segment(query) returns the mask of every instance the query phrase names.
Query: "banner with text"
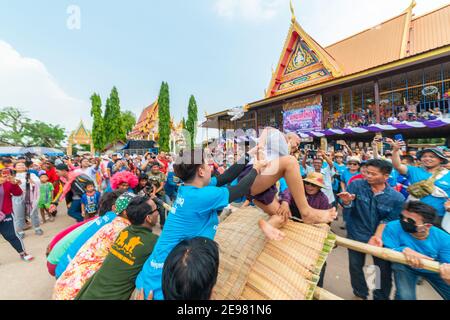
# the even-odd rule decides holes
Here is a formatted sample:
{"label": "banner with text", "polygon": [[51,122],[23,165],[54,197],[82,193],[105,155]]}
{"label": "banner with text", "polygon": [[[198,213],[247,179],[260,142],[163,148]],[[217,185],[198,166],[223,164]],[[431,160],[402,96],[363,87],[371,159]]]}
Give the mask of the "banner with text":
{"label": "banner with text", "polygon": [[302,132],[317,131],[322,130],[322,106],[319,104],[313,105],[300,109],[286,110],[283,115],[283,124],[284,132],[288,133],[291,132]]}

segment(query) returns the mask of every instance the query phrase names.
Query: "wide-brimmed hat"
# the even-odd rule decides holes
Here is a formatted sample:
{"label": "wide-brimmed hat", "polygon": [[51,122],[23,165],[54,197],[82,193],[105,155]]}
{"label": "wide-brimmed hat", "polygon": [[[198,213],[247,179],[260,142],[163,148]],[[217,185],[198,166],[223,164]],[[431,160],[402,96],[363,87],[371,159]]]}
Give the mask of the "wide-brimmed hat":
{"label": "wide-brimmed hat", "polygon": [[313,172],[307,175],[306,179],[302,180],[311,184],[312,184],[321,188],[326,188],[324,183],[324,177],[321,173]]}
{"label": "wide-brimmed hat", "polygon": [[442,160],[443,160],[442,164],[447,164],[449,161],[446,157],[441,149],[435,148],[427,148],[417,153],[417,159],[420,161],[422,157],[425,153],[433,153]]}

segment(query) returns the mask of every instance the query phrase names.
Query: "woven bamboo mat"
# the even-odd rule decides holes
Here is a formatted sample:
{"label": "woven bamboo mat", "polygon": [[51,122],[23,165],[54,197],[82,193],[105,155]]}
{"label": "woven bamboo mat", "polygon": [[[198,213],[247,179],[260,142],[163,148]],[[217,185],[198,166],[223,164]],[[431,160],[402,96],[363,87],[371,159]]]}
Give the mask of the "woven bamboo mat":
{"label": "woven bamboo mat", "polygon": [[318,281],[321,270],[328,254],[334,245],[335,239],[331,233],[328,225],[320,225],[312,226],[294,222],[290,222],[282,229],[286,236],[282,241],[267,241],[257,224],[260,219],[268,219],[267,215],[254,208],[246,208],[233,213],[225,221],[220,224],[215,239],[220,248],[220,263],[218,281],[213,294],[213,299],[222,300],[235,300],[239,299],[252,300],[311,300]]}

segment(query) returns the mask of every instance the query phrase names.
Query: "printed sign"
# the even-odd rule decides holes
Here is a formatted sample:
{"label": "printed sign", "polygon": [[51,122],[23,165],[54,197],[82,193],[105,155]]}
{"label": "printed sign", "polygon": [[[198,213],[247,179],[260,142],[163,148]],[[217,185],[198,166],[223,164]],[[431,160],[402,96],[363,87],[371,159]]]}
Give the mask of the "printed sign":
{"label": "printed sign", "polygon": [[306,107],[301,109],[297,109],[284,111],[283,118],[283,124],[284,132],[288,133],[291,132],[303,132],[318,131],[322,130],[322,106],[319,104]]}

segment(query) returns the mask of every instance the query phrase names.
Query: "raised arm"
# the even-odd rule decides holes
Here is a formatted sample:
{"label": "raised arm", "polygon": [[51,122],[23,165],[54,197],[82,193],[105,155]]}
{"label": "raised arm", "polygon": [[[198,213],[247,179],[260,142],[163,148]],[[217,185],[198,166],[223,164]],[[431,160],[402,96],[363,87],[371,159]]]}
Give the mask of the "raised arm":
{"label": "raised arm", "polygon": [[408,167],[405,165],[401,164],[400,150],[404,144],[404,142],[395,141],[395,142],[391,139],[387,139],[387,143],[391,145],[393,150],[392,162],[393,166],[400,174],[405,175],[408,173]]}

